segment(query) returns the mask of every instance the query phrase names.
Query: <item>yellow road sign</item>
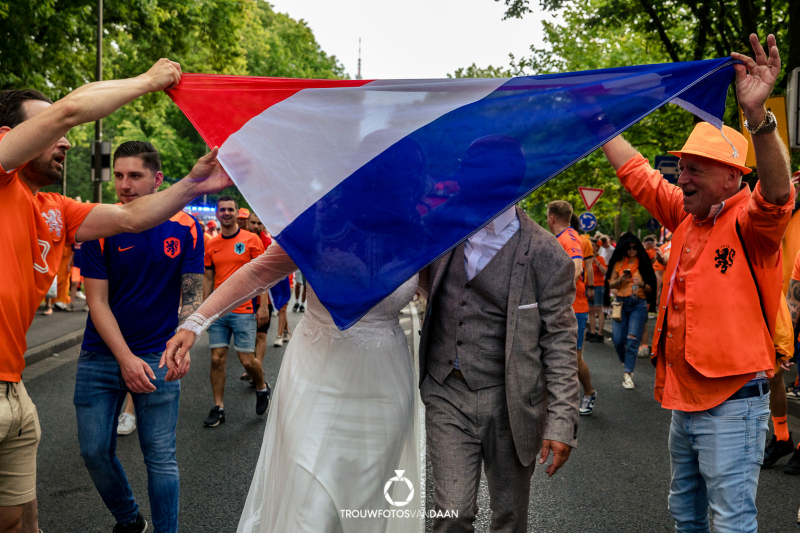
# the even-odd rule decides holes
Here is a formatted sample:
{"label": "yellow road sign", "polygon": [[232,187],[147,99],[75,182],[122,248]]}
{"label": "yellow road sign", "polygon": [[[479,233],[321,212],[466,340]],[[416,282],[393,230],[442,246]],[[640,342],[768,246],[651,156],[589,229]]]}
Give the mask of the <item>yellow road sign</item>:
{"label": "yellow road sign", "polygon": [[[789,142],[788,127],[785,95],[770,97],[766,102],[766,108],[774,114],[777,122],[777,130],[788,152],[789,150]],[[740,122],[742,129],[742,133],[748,142],[748,151],[745,166],[756,168],[755,153],[751,137],[744,127],[744,123],[745,119],[741,108],[739,108]]]}

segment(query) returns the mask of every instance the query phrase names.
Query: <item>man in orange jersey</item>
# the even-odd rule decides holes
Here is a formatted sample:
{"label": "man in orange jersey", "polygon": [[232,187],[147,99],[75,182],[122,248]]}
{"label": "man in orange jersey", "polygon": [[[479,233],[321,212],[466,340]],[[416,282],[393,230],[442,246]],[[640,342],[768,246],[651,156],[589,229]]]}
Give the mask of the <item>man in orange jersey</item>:
{"label": "man in orange jersey", "polygon": [[217,149],[200,159],[187,177],[167,190],[128,205],[104,205],[82,204],[55,193],[42,193],[40,188],[59,181],[69,144],[64,135],[74,126],[100,119],[143,94],[173,87],[180,81],[180,65],[162,58],[147,72],[135,78],[92,83],[82,86],[54,104],[43,94],[30,89],[0,92],[0,221],[6,231],[0,233],[0,245],[6,252],[1,259],[5,284],[0,296],[0,408],[0,465],[0,532],[13,531],[36,532],[38,528],[36,497],[36,455],[40,434],[37,412],[21,381],[26,345],[25,335],[32,322],[35,312],[54,279],[65,246],[78,242],[106,237],[123,232],[140,232],[164,222],[197,196],[216,192],[231,184],[231,180],[216,160]]}
{"label": "man in orange jersey", "polygon": [[602,147],[625,189],[673,234],[671,256],[663,278],[668,281],[662,292],[651,357],[656,369],[655,398],[673,413],[669,441],[672,473],[668,507],[679,531],[709,531],[708,510],[711,506],[717,531],[757,532],[756,491],[768,426],[769,406],[768,378],[773,376],[776,358],[773,338],[781,297],[781,239],[790,220],[794,197],[789,177],[788,155],[777,133],[775,118],[764,105],[780,73],[780,60],[774,36],[768,36],[769,58],[754,34],[749,37],[757,59],[734,53],[737,96],[751,134],[760,179],[752,192],[741,176],[752,171],[744,165],[749,144],[738,131],[702,122],[696,125],[681,151],[670,152],[680,157],[678,186],[669,183],[620,135]]}
{"label": "man in orange jersey", "polygon": [[[231,340],[241,363],[256,385],[256,413],[262,416],[269,406],[270,388],[265,382],[261,363],[255,358],[256,332],[257,328],[253,300],[246,300],[237,308],[214,322],[209,328],[209,346],[212,352],[210,376],[215,405],[204,422],[205,427],[215,427],[225,422],[224,397],[226,361]],[[241,230],[237,223],[238,204],[230,196],[220,196],[217,201],[216,213],[221,225],[221,233],[209,241],[205,253],[205,274],[203,292],[203,301],[237,270],[265,251],[260,238],[247,230]]]}
{"label": "man in orange jersey", "polygon": [[579,380],[584,390],[584,394],[580,408],[580,415],[586,416],[592,414],[597,395],[592,385],[589,369],[582,357],[582,348],[585,336],[585,330],[589,312],[589,307],[584,276],[585,254],[581,240],[576,231],[570,226],[573,209],[569,202],[559,200],[548,203],[547,216],[547,224],[550,231],[555,235],[562,246],[575,264],[576,296],[573,307],[578,324],[577,349],[578,373]]}

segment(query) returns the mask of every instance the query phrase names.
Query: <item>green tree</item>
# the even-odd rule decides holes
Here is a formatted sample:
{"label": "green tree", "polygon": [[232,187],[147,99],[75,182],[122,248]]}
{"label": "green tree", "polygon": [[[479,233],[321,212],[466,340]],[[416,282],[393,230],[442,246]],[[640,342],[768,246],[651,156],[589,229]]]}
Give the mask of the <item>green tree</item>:
{"label": "green tree", "polygon": [[[265,0],[160,0],[156,2],[107,2],[104,11],[104,79],[131,77],[144,72],[160,57],[168,57],[181,63],[184,72],[265,76],[339,78],[345,77],[344,69],[337,59],[322,50],[306,23],[276,12]],[[28,87],[39,89],[54,99],[95,78],[96,2],[92,0],[32,0],[25,2],[6,2],[0,0],[0,30],[8,42],[0,51],[0,89]],[[191,124],[164,93],[147,95],[129,104],[103,121],[103,138],[112,141],[112,150],[122,142],[134,139],[151,141],[161,152],[166,186],[187,174],[196,159],[208,149]],[[90,124],[73,129],[67,137],[73,145],[67,162],[68,196],[92,197],[90,177],[90,149],[94,126]],[[104,201],[116,200],[111,183],[104,187]],[[222,192],[236,197],[246,205],[238,191],[233,188]],[[61,190],[60,184],[49,190]]]}

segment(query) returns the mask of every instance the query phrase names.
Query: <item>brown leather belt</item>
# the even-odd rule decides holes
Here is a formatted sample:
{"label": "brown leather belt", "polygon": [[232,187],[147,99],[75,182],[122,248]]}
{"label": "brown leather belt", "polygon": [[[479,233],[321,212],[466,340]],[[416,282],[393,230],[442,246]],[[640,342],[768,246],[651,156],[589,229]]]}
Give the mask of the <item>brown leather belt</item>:
{"label": "brown leather belt", "polygon": [[466,381],[466,380],[463,374],[460,369],[458,369],[454,368],[451,373],[452,373],[452,375],[459,379],[463,380],[461,381]]}

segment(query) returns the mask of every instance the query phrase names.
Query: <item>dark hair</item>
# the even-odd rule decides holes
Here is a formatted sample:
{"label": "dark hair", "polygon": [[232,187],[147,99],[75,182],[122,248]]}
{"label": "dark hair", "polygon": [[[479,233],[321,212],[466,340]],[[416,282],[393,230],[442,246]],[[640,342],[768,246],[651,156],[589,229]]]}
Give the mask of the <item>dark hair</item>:
{"label": "dark hair", "polygon": [[654,235],[649,235],[645,237],[642,242],[657,242],[656,236]]}
{"label": "dark hair", "polygon": [[557,200],[549,203],[547,207],[547,214],[555,216],[555,218],[563,222],[569,222],[573,212],[573,208],[569,202],[561,200]]}
{"label": "dark hair", "polygon": [[0,92],[0,126],[15,127],[27,119],[23,107],[24,102],[30,100],[38,100],[53,104],[52,100],[40,92],[32,89],[26,89],[22,90],[8,90]]}
{"label": "dark hair", "polygon": [[580,232],[580,222],[578,216],[573,212],[570,218],[570,225],[576,232]]}
{"label": "dark hair", "polygon": [[149,169],[155,174],[161,170],[161,163],[159,154],[155,147],[150,142],[144,141],[126,141],[117,148],[114,153],[114,163],[119,158],[138,157],[142,161],[145,167]]}
{"label": "dark hair", "polygon": [[233,198],[229,196],[221,196],[217,199],[216,204],[216,208],[218,209],[220,201],[221,202],[226,201],[230,201],[234,202],[235,208],[238,212],[238,202]]}

